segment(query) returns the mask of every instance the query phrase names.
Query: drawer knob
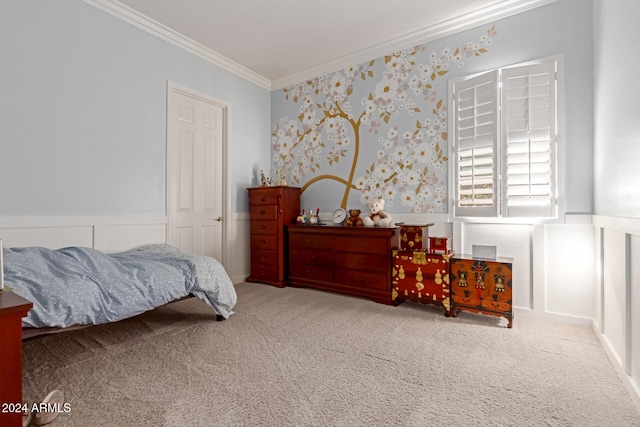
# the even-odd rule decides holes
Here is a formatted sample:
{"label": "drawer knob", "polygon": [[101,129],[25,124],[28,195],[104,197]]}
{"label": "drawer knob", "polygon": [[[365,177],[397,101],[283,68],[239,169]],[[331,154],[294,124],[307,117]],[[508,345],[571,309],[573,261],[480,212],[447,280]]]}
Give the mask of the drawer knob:
{"label": "drawer knob", "polygon": [[260,210],[260,215],[265,215],[266,213],[266,211],[264,210]]}
{"label": "drawer knob", "polygon": [[261,198],[261,202],[265,202],[267,200],[264,198],[265,197]]}
{"label": "drawer knob", "polygon": [[266,243],[266,242],[263,238],[261,241],[262,246],[263,245],[267,244]]}
{"label": "drawer knob", "polygon": [[262,229],[260,230],[265,230],[266,228],[266,227],[263,223],[260,228]]}

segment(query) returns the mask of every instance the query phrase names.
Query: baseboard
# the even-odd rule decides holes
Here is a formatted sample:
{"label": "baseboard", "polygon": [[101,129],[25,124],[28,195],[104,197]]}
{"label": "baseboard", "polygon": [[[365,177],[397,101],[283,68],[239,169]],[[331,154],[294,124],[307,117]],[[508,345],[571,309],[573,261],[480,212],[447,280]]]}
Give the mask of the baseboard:
{"label": "baseboard", "polygon": [[601,333],[596,322],[592,321],[592,328],[606,354],[619,377],[622,381],[638,411],[640,411],[640,385],[636,384],[630,376],[625,373],[616,356],[610,347],[609,344],[605,338]]}
{"label": "baseboard", "polygon": [[591,327],[592,319],[574,316],[545,312],[540,312],[524,308],[514,307],[514,328],[519,316],[530,318],[554,322],[576,325],[586,327]]}
{"label": "baseboard", "polygon": [[231,278],[233,284],[236,285],[245,282],[248,275],[244,274],[239,276],[236,275],[232,277]]}

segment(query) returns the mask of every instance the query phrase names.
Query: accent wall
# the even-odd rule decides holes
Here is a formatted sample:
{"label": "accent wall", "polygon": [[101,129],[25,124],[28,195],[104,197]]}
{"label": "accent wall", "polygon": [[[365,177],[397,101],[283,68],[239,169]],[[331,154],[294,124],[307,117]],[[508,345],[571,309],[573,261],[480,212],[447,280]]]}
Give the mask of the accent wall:
{"label": "accent wall", "polygon": [[384,197],[388,212],[403,213],[447,214],[449,193],[448,172],[449,133],[448,80],[458,77],[556,55],[564,55],[565,117],[566,134],[561,136],[564,179],[559,190],[567,213],[592,213],[593,198],[593,134],[591,126],[584,126],[592,121],[592,5],[579,0],[561,0],[526,12],[420,45],[411,47],[289,86],[272,94],[272,179],[302,187],[303,207],[329,211],[339,206],[364,208],[371,199]]}

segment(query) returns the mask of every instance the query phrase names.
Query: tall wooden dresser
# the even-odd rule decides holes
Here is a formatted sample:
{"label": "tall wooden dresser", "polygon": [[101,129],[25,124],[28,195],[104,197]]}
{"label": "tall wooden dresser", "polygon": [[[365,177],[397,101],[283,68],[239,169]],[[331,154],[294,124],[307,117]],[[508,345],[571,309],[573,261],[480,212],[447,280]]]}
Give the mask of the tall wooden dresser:
{"label": "tall wooden dresser", "polygon": [[246,281],[264,283],[279,287],[286,287],[287,238],[285,224],[293,224],[300,213],[300,188],[285,186],[249,188],[250,228],[251,252],[251,272]]}

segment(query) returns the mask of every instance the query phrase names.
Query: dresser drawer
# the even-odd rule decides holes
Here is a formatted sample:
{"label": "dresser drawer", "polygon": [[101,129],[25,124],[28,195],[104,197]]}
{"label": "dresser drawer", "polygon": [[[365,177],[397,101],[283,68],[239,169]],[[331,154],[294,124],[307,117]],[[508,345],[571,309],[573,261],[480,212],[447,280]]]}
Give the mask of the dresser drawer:
{"label": "dresser drawer", "polygon": [[384,273],[389,271],[391,261],[386,256],[382,255],[359,253],[345,253],[339,252],[336,257],[336,268],[346,268],[364,270],[375,272],[380,272]]}
{"label": "dresser drawer", "polygon": [[509,302],[495,301],[491,299],[484,299],[481,303],[482,307],[490,310],[497,311],[510,312],[512,309],[512,305],[510,301]]}
{"label": "dresser drawer", "polygon": [[277,221],[273,220],[267,220],[263,221],[257,220],[251,220],[250,229],[252,234],[261,234],[259,235],[265,234],[269,235],[269,234],[273,235],[277,234],[278,227],[277,225]]}
{"label": "dresser drawer", "polygon": [[278,261],[278,252],[275,250],[253,250],[251,254],[251,264],[266,264],[275,265]]}
{"label": "dresser drawer", "polygon": [[304,234],[292,233],[289,237],[290,245],[291,249],[296,250],[294,249],[305,248],[314,249],[320,251],[332,251],[333,239],[331,236],[327,236],[310,234]]}
{"label": "dresser drawer", "polygon": [[250,206],[250,216],[251,220],[274,220],[278,218],[277,211],[278,213],[278,207],[274,205],[267,205],[263,206]]}
{"label": "dresser drawer", "polygon": [[289,270],[289,277],[292,279],[298,278],[306,280],[316,281],[331,282],[333,278],[332,275],[332,271],[331,267],[326,267],[314,265],[298,264],[291,264]]}
{"label": "dresser drawer", "polygon": [[298,249],[292,248],[290,255],[290,264],[305,264],[312,265],[325,266],[329,267],[332,266],[333,260],[333,254],[329,251],[322,251],[311,249]]}
{"label": "dresser drawer", "polygon": [[252,250],[275,250],[279,247],[277,244],[278,240],[276,235],[251,235],[251,244]]}
{"label": "dresser drawer", "polygon": [[388,248],[388,240],[379,238],[363,238],[341,237],[336,237],[336,251],[368,253],[371,254],[387,254]]}
{"label": "dresser drawer", "polygon": [[350,286],[368,289],[383,290],[389,290],[391,293],[391,283],[390,279],[386,273],[378,273],[370,271],[366,271],[349,269],[336,269],[336,275],[335,279],[337,283],[339,283]]}
{"label": "dresser drawer", "polygon": [[251,269],[251,274],[252,278],[258,281],[262,280],[267,281],[276,281],[279,279],[278,274],[278,269],[276,265],[254,264],[252,262]]}
{"label": "dresser drawer", "polygon": [[272,188],[267,188],[263,189],[254,189],[250,192],[249,197],[249,205],[276,205],[280,201],[282,196],[278,193],[274,192]]}

